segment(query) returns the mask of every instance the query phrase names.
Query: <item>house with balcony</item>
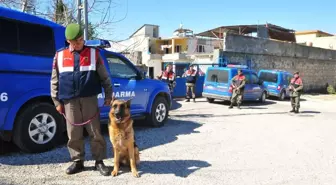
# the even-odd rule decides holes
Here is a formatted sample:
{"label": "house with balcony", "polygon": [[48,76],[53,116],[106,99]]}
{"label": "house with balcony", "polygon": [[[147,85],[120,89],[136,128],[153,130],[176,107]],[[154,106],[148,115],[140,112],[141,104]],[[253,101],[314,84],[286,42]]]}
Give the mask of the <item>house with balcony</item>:
{"label": "house with balcony", "polygon": [[223,43],[219,39],[199,38],[195,36],[192,30],[188,29],[184,29],[182,25],[173,32],[173,36],[169,38],[161,38],[159,35],[159,26],[149,24],[145,24],[138,29],[127,39],[117,42],[112,42],[110,50],[116,52],[121,52],[136,65],[143,65],[147,66],[149,75],[154,76],[160,73],[163,66],[163,62],[177,62],[190,63],[195,60],[193,56],[198,55],[206,55],[210,53],[213,53],[214,49],[218,48]]}
{"label": "house with balcony", "polygon": [[112,42],[111,47],[109,50],[122,53],[136,65],[143,66],[147,66],[148,72],[152,75],[158,74],[160,72],[161,68],[162,59],[162,55],[157,53],[156,48],[156,40],[160,40],[159,35],[159,25],[145,24],[139,28],[132,34],[127,39],[120,41],[116,42]]}

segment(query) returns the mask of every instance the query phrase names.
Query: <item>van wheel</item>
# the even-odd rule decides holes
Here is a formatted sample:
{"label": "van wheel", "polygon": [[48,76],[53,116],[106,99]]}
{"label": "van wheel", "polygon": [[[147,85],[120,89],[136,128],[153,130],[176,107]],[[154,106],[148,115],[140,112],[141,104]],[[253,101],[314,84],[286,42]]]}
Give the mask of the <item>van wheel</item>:
{"label": "van wheel", "polygon": [[167,119],[169,111],[168,108],[168,104],[165,98],[161,96],[158,96],[155,100],[151,109],[151,113],[147,118],[147,123],[154,127],[162,127]]}
{"label": "van wheel", "polygon": [[264,91],[261,96],[259,100],[261,103],[264,103],[266,100],[267,93]]}
{"label": "van wheel", "polygon": [[65,125],[64,121],[53,105],[46,103],[35,103],[24,108],[24,109],[17,118],[15,122],[13,136],[13,141],[22,151],[30,153],[36,153],[48,151],[57,145],[57,141],[61,139],[64,135],[62,134],[65,129]]}
{"label": "van wheel", "polygon": [[207,100],[207,102],[212,103],[214,102],[214,98],[206,98]]}
{"label": "van wheel", "polygon": [[284,91],[281,91],[281,92],[279,96],[279,100],[281,101],[285,100],[285,95],[286,95]]}

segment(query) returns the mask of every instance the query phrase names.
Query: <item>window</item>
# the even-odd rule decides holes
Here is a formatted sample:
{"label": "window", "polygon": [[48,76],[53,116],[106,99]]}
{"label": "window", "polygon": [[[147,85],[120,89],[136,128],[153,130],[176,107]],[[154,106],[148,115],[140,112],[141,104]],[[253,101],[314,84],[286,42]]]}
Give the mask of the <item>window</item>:
{"label": "window", "polygon": [[289,75],[287,77],[287,82],[289,85],[293,76]]}
{"label": "window", "polygon": [[133,78],[137,77],[137,72],[129,65],[122,59],[116,56],[111,55],[107,55],[106,57],[108,62],[109,67],[112,77],[123,78]]}
{"label": "window", "polygon": [[259,80],[256,74],[251,74],[251,83],[254,84],[258,84]]}
{"label": "window", "polygon": [[287,81],[286,75],[287,77],[287,75],[283,73],[282,76],[282,83],[286,83]]}
{"label": "window", "polygon": [[222,71],[218,71],[218,82],[221,83],[228,83],[228,71],[224,70]]}
{"label": "window", "polygon": [[246,80],[246,84],[251,84],[251,81],[250,74],[246,72],[244,74]]}
{"label": "window", "polygon": [[278,74],[276,73],[265,72],[261,72],[259,78],[263,81],[275,83],[277,83],[278,79]]}
{"label": "window", "polygon": [[207,79],[206,80],[210,82],[218,82],[218,74],[217,76],[218,72],[217,70],[209,70],[207,74]]}
{"label": "window", "polygon": [[197,52],[201,53],[205,52],[205,50],[204,45],[197,45]]}
{"label": "window", "polygon": [[180,53],[181,51],[181,45],[176,45],[175,48],[175,53]]}
{"label": "window", "polygon": [[17,25],[15,22],[3,19],[0,19],[0,51],[1,51],[9,52],[18,51],[19,48],[17,34]]}
{"label": "window", "polygon": [[33,24],[22,22],[6,19],[0,19],[0,51],[12,53],[16,53],[36,55],[45,56],[55,56],[55,45],[53,31],[52,29],[46,26],[42,26],[37,24]]}

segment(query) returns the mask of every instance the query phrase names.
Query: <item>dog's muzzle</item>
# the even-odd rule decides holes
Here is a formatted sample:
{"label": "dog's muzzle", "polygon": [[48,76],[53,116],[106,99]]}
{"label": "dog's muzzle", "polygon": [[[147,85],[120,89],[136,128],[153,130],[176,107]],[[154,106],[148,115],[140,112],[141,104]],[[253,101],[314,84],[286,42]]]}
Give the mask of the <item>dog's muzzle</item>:
{"label": "dog's muzzle", "polygon": [[118,124],[119,123],[122,121],[122,120],[124,116],[124,115],[123,111],[117,110],[116,110],[114,114],[115,118]]}

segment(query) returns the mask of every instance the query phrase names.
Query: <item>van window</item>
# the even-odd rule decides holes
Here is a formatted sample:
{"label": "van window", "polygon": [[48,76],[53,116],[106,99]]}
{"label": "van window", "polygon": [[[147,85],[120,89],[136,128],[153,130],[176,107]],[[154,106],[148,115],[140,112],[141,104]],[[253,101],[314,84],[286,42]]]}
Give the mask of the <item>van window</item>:
{"label": "van window", "polygon": [[216,70],[208,70],[207,77],[206,81],[211,82],[218,82],[218,71]]}
{"label": "van window", "polygon": [[258,84],[259,80],[256,74],[252,73],[254,74],[251,74],[251,84]]}
{"label": "van window", "polygon": [[228,75],[228,71],[224,70],[220,71],[218,71],[218,82],[221,83],[228,83],[228,78],[229,80]]}
{"label": "van window", "polygon": [[45,26],[18,21],[0,18],[0,52],[16,53],[33,55],[46,56],[55,56],[55,47],[54,36],[52,28]]}
{"label": "van window", "polygon": [[260,79],[263,81],[275,83],[277,83],[278,79],[278,74],[276,73],[265,72],[261,72],[259,76],[259,80]]}
{"label": "van window", "polygon": [[224,70],[208,70],[207,74],[207,78],[206,81],[210,82],[227,83],[228,83],[229,78],[228,71]]}

